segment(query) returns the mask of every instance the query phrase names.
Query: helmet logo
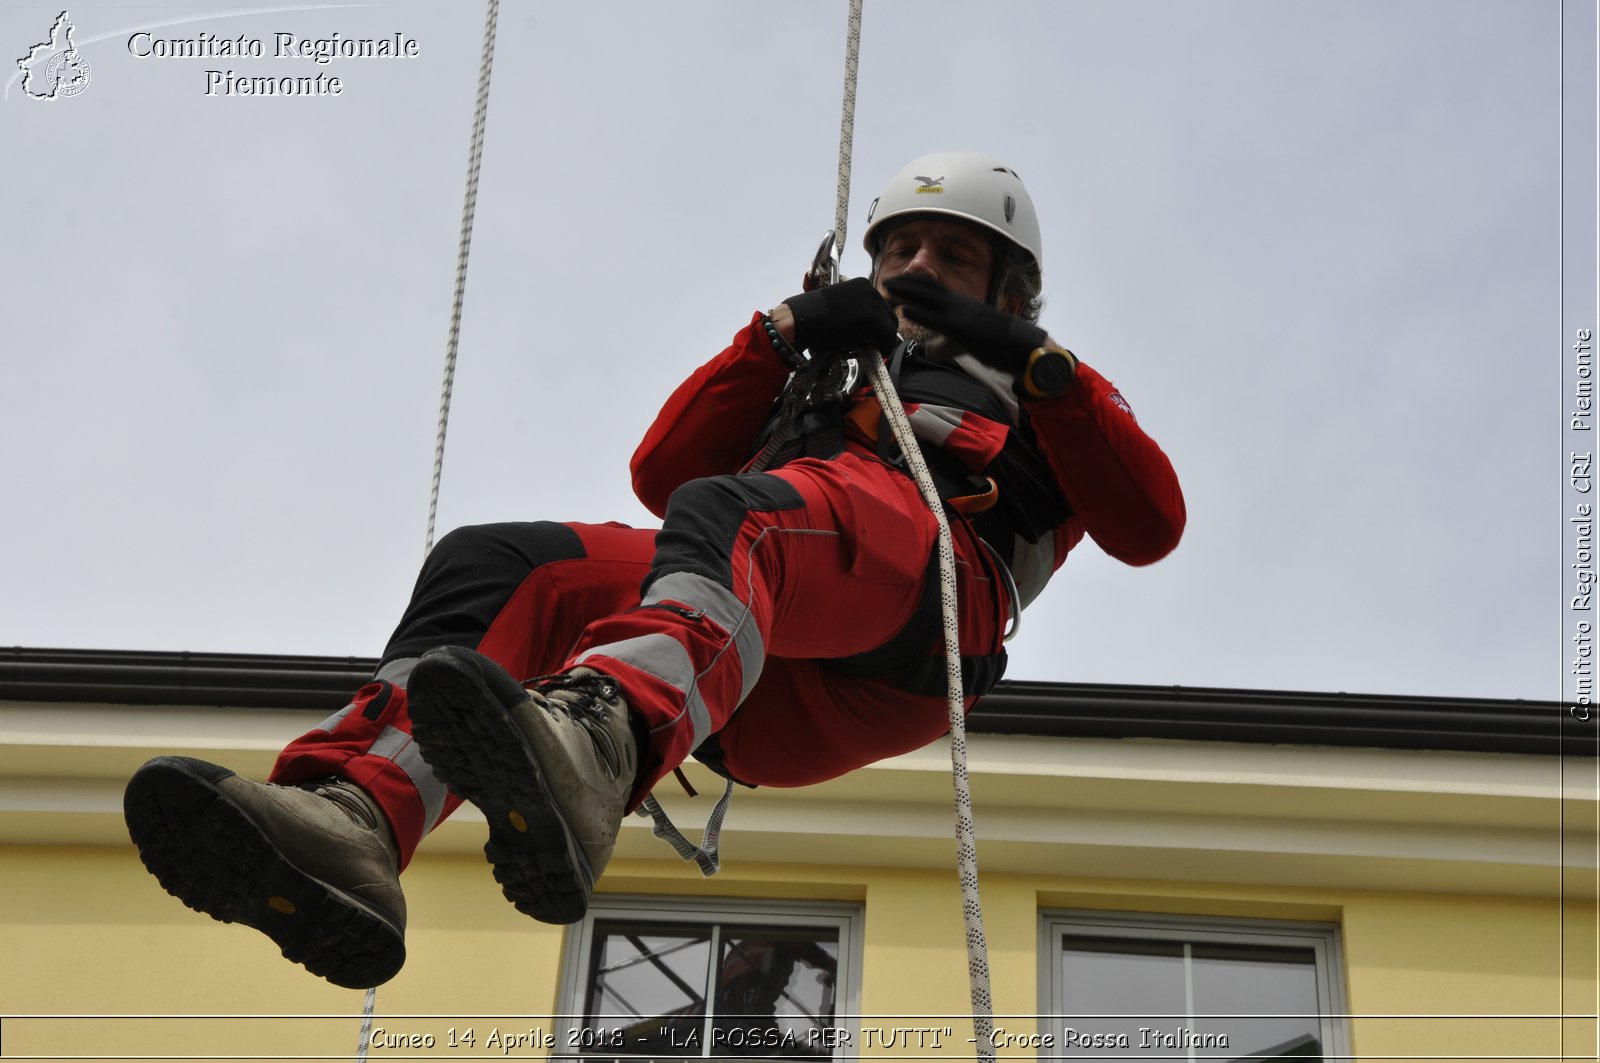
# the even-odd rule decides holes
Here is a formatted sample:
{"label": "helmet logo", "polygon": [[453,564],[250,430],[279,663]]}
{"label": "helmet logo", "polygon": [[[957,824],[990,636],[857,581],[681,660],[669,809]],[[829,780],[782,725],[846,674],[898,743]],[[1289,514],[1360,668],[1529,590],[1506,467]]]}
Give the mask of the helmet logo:
{"label": "helmet logo", "polygon": [[1015,200],[1012,195],[1008,194],[1004,196],[1004,216],[1005,220],[1008,224],[1013,220],[1015,213]]}
{"label": "helmet logo", "polygon": [[944,180],[944,176],[933,178],[919,175],[914,178],[922,184],[914,191],[918,194],[940,193],[944,191],[942,184]]}

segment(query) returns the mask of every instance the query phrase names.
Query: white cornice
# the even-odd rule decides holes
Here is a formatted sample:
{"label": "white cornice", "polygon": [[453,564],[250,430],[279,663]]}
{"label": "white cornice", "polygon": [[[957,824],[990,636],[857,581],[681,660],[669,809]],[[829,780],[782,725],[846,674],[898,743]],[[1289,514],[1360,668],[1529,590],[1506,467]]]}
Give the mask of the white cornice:
{"label": "white cornice", "polygon": [[[1121,878],[1537,895],[1595,896],[1597,779],[1595,761],[1503,754],[1144,740],[1078,739],[972,735],[968,748],[983,870],[1078,878]],[[145,706],[134,712],[113,706],[0,702],[0,845],[124,845],[120,794],[127,777],[148,757],[172,752],[214,760],[260,779],[283,743],[321,720],[320,712]],[[942,743],[814,787],[738,791],[724,837],[727,860],[846,865],[944,867],[953,861],[948,746]],[[664,805],[691,837],[703,821],[721,781],[697,764],[686,769],[703,796],[691,801],[669,780],[657,789]],[[470,852],[482,845],[482,820],[467,808],[428,839],[423,852]],[[625,827],[618,858],[677,861],[635,818]]]}

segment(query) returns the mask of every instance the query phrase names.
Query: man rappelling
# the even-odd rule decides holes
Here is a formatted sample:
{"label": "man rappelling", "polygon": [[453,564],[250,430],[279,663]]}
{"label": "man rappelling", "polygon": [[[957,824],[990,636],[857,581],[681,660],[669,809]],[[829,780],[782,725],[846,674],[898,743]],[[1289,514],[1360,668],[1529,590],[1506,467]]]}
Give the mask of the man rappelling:
{"label": "man rappelling", "polygon": [[160,884],[192,907],[266,932],[289,958],[339,985],[362,988],[389,980],[404,962],[405,903],[399,880],[422,838],[465,800],[479,807],[490,826],[485,852],[508,899],[526,914],[554,924],[579,921],[612,853],[622,818],[691,755],[742,785],[800,787],[935,742],[948,728],[934,549],[938,523],[908,473],[877,398],[866,387],[775,416],[787,383],[848,356],[886,358],[950,522],[958,588],[961,663],[967,709],[1002,677],[1005,630],[1086,535],[1115,559],[1142,566],[1175,548],[1186,517],[1173,467],[1109,382],[1039,328],[1042,249],[1034,206],[1016,172],[983,154],[946,152],[914,160],[876,199],[864,237],[873,275],[802,292],[758,314],[670,396],[633,457],[633,488],[661,528],[545,522],[480,525],[452,531],[430,554],[374,678],[342,711],[284,748],[266,784],[188,757],[157,757],[136,772],[125,793],[129,832]]}

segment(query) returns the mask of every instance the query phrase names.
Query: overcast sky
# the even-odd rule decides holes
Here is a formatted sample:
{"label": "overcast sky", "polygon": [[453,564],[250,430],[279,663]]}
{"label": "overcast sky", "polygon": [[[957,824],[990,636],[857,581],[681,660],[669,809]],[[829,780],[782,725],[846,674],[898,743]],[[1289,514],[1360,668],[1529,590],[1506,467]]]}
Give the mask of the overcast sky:
{"label": "overcast sky", "polygon": [[[1554,699],[1563,692],[1562,371],[1559,310],[1560,6],[1552,0],[1096,0],[865,0],[846,273],[867,271],[859,239],[867,206],[898,167],[929,150],[981,150],[1009,161],[1030,188],[1043,225],[1047,328],[1115,382],[1179,470],[1191,516],[1179,550],[1148,569],[1118,565],[1086,541],[1025,618],[1010,679]],[[405,603],[421,557],[483,19],[481,4],[395,3],[293,7],[108,3],[68,8],[91,81],[79,94],[43,103],[24,94],[14,61],[47,37],[61,7],[8,4],[3,15],[6,97],[1,105],[0,442],[0,645],[376,656]],[[628,458],[669,390],[749,319],[792,293],[833,213],[847,2],[512,2],[502,12],[438,525],[530,518],[651,522],[629,489]],[[412,59],[274,59],[275,34],[415,39]],[[210,69],[242,76],[339,77],[340,95],[280,98],[207,95]],[[140,58],[129,38],[248,37],[263,41],[264,57]]]}

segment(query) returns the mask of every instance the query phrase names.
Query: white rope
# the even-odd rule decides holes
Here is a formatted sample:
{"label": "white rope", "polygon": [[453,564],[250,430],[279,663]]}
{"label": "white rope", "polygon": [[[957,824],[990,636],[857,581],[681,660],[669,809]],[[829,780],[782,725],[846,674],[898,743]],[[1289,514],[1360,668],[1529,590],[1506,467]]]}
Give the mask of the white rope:
{"label": "white rope", "polygon": [[[966,756],[964,686],[961,669],[954,551],[948,520],[883,358],[867,355],[873,388],[925,501],[937,520],[941,603],[946,656],[958,872],[961,883],[977,1059],[995,1059],[990,978],[979,885],[972,808]],[[845,245],[861,23],[862,0],[850,0],[835,214],[835,277],[842,280],[836,267]]]}
{"label": "white rope", "polygon": [[961,886],[977,1059],[995,1059],[991,989],[978,876],[974,828],[966,756],[964,689],[960,657],[955,561],[951,533],[945,511],[883,358],[868,355],[871,382],[891,428],[924,499],[937,521],[941,605],[946,658],[958,867]]}
{"label": "white rope", "polygon": [[371,1040],[371,1033],[375,1006],[376,988],[371,986],[366,991],[360,1039],[355,1063],[364,1063],[368,1058],[368,1050]]}
{"label": "white rope", "polygon": [[498,14],[498,0],[488,0],[471,140],[466,188],[458,247],[458,255],[445,368],[441,393],[426,535],[425,553],[432,552],[449,411],[451,402],[468,263],[475,212]]}
{"label": "white rope", "polygon": [[834,230],[836,260],[842,259],[845,241],[853,143],[854,114],[857,82],[862,5],[862,0],[850,0],[848,23],[845,72],[838,165]]}

